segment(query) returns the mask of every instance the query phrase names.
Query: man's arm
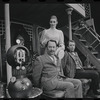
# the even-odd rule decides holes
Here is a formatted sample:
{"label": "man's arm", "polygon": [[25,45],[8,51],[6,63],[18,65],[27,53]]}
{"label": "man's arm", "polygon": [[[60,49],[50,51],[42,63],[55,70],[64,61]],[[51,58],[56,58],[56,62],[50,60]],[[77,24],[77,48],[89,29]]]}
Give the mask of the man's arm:
{"label": "man's arm", "polygon": [[41,77],[42,69],[43,67],[40,57],[41,56],[37,57],[34,63],[33,70],[33,75],[32,73],[33,81],[33,85],[36,87],[40,87]]}
{"label": "man's arm", "polygon": [[83,67],[82,61],[81,61],[80,57],[79,57],[77,52],[75,53],[77,54],[79,61],[80,65]]}
{"label": "man's arm", "polygon": [[42,34],[40,38],[40,43],[42,48],[44,48],[47,42],[46,35],[46,30],[47,29],[43,30],[41,34]]}
{"label": "man's arm", "polygon": [[65,54],[62,60],[62,66],[64,74],[66,77],[69,77],[69,71],[68,58],[68,53],[69,52],[65,51]]}

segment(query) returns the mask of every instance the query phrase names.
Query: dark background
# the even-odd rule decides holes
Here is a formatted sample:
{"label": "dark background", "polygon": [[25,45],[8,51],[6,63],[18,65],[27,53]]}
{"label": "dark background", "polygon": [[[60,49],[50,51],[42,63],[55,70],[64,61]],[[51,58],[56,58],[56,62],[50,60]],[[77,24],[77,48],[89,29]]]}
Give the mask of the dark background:
{"label": "dark background", "polygon": [[[47,4],[44,6],[40,6],[44,4],[44,3],[39,5],[35,4],[34,5],[30,3],[14,3],[12,4],[11,2],[10,7],[10,17],[12,20],[26,22],[24,23],[37,24],[46,28],[50,27],[49,26],[49,22],[48,24],[51,15],[54,14],[56,14],[57,18],[58,17],[60,25],[59,23],[58,26],[59,28],[65,25],[66,24],[68,24],[68,16],[66,12],[65,13],[65,9],[67,9],[67,7],[65,6],[63,6],[59,4],[55,5],[57,3],[55,3],[51,5],[47,5]],[[100,26],[99,28],[100,20],[100,1],[94,3],[90,3],[91,9],[91,17],[94,18],[94,22],[97,33],[100,34]],[[4,5],[2,4],[0,4],[0,19],[4,19]],[[81,16],[78,16],[80,15],[73,12],[72,15],[73,15],[72,17],[72,21],[78,20]],[[50,4],[49,2],[48,4]],[[73,17],[74,15],[74,19]]]}
{"label": "dark background", "polygon": [[94,18],[94,22],[96,31],[100,36],[100,2],[96,2],[98,3],[91,3],[91,17]]}

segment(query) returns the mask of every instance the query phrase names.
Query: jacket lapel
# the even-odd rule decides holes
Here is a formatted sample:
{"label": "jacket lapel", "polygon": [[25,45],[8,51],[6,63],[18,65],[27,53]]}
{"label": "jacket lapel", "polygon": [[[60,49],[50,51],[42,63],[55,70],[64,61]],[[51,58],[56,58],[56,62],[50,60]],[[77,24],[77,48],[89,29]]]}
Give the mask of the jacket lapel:
{"label": "jacket lapel", "polygon": [[[76,56],[77,54],[78,60],[80,65],[83,66],[81,61],[76,51],[75,54]],[[69,54],[72,58],[74,61],[75,63],[75,59],[71,53],[69,51]]]}
{"label": "jacket lapel", "polygon": [[70,56],[71,56],[75,63],[75,60],[71,53],[69,52],[68,52]]}
{"label": "jacket lapel", "polygon": [[45,54],[45,57],[48,61],[49,62],[53,63],[55,65],[54,61],[52,61],[52,60],[48,54]]}

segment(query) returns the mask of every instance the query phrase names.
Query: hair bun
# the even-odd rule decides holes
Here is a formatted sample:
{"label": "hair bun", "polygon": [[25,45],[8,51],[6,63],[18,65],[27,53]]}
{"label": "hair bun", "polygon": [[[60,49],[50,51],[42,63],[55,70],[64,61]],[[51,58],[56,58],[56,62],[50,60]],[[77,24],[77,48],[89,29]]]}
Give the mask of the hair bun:
{"label": "hair bun", "polygon": [[53,16],[52,14],[51,19],[56,19],[57,21],[57,18],[54,14]]}

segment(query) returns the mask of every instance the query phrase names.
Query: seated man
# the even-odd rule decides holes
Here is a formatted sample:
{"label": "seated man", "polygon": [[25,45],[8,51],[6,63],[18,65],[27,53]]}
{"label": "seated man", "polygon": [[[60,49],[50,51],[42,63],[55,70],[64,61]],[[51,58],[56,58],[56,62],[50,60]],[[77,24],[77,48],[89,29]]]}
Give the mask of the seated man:
{"label": "seated man", "polygon": [[62,60],[62,64],[64,72],[64,75],[69,77],[72,78],[76,78],[81,79],[82,78],[91,79],[92,81],[90,87],[90,89],[92,89],[94,94],[98,95],[99,93],[100,95],[99,91],[96,90],[99,89],[99,73],[95,70],[86,70],[84,69],[81,61],[77,53],[78,52],[73,51],[75,50],[75,42],[72,40],[71,39],[68,43],[68,46],[69,52],[65,51],[65,55],[63,59]]}
{"label": "seated man", "polygon": [[51,91],[52,93],[52,90],[60,90],[65,91],[64,97],[67,98],[80,98],[84,97],[82,95],[82,84],[80,80],[78,79],[76,79],[68,78],[63,75],[63,71],[61,66],[61,62],[60,64],[59,61],[55,56],[55,52],[57,48],[57,44],[56,41],[52,40],[49,40],[46,45],[47,53],[38,57],[37,58],[35,62],[33,68],[34,66],[33,71],[33,82],[34,86],[39,87],[43,89],[43,91]]}

